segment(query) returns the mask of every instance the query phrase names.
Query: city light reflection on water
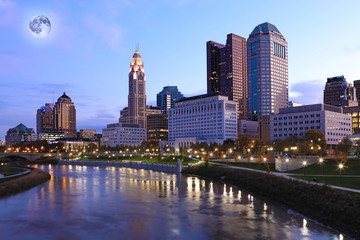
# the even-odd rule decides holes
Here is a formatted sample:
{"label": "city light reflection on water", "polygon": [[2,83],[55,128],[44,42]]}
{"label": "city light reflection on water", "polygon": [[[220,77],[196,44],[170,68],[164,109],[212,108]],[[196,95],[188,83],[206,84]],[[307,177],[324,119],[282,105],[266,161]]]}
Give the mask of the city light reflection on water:
{"label": "city light reflection on water", "polygon": [[[41,166],[36,166],[51,173],[52,177],[50,181],[25,192],[0,200],[0,233],[1,239],[51,239],[55,235],[57,240],[66,238],[79,239],[119,239],[119,235],[123,239],[277,239],[347,239],[342,235],[297,215],[287,213],[287,209],[226,184],[190,176],[163,173],[149,170],[139,169],[108,167],[62,166]],[[17,229],[20,225],[22,230]]]}

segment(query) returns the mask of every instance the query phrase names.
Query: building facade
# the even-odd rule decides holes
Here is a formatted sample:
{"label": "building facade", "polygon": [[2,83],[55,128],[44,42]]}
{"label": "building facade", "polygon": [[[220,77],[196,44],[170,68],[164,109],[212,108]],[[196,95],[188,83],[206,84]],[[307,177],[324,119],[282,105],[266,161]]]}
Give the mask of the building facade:
{"label": "building facade", "polygon": [[352,121],[352,134],[355,135],[360,135],[360,106],[356,106],[352,107],[344,107],[343,110],[344,113],[351,117]]}
{"label": "building facade", "polygon": [[288,45],[284,37],[275,26],[267,22],[259,25],[251,32],[247,41],[247,63],[248,85],[248,95],[249,119],[253,120],[257,120],[259,116],[269,115],[274,113],[278,113],[280,108],[284,108],[288,106]]}
{"label": "building facade", "polygon": [[70,97],[67,96],[64,91],[64,94],[60,97],[58,99],[54,107],[54,132],[62,133],[66,133],[67,138],[76,138],[77,136],[76,121],[76,111],[75,106]]}
{"label": "building facade", "polygon": [[146,141],[146,128],[144,128],[139,124],[135,124],[123,123],[125,124],[117,123],[112,124],[107,124],[107,128],[103,129],[102,134],[102,145],[113,147],[120,146],[138,146],[144,141]]}
{"label": "building facade", "polygon": [[242,120],[241,119],[238,125],[239,127],[238,131],[240,136],[246,136],[252,139],[259,139],[259,131],[258,127],[259,127],[258,121]]}
{"label": "building facade", "polygon": [[247,101],[247,68],[246,39],[240,36],[233,34],[228,34],[227,36],[226,45],[210,41],[207,42],[207,94],[220,93],[223,95],[228,96],[229,100],[237,101],[237,116],[238,120],[243,120],[248,118]]}
{"label": "building facade", "polygon": [[279,113],[270,116],[270,135],[271,141],[278,139],[284,139],[290,136],[304,137],[306,132],[311,129],[320,131],[324,133],[327,144],[334,145],[338,144],[340,140],[352,134],[351,116],[344,114],[342,108],[329,105],[319,104],[312,105],[307,105],[289,108],[281,108]]}
{"label": "building facade", "polygon": [[92,139],[90,140],[95,140],[96,130],[92,129],[80,129],[79,133],[79,137],[81,138]]}
{"label": "building facade", "polygon": [[7,132],[6,137],[5,135],[6,146],[9,147],[16,143],[25,142],[36,141],[37,139],[35,132],[33,128],[27,128],[24,124],[20,123],[20,124],[13,128],[10,128]]}
{"label": "building facade", "polygon": [[174,107],[175,102],[183,98],[184,97],[178,89],[177,86],[165,86],[162,91],[157,94],[157,107],[159,107],[162,111],[163,113],[167,113],[168,109],[169,109],[172,107]]}
{"label": "building facade", "polygon": [[[352,86],[353,85],[347,83],[346,78],[342,75],[340,76],[339,76],[328,78],[324,89],[324,104],[332,105],[337,106],[351,106],[358,105],[357,103],[356,88]],[[345,83],[345,84],[347,86],[346,91],[341,85]],[[346,97],[345,94],[345,90],[346,92]]]}
{"label": "building facade", "polygon": [[174,141],[178,138],[184,138],[195,137],[199,140],[215,139],[222,142],[228,139],[236,140],[237,136],[237,102],[229,100],[227,96],[223,96],[219,94],[206,94],[188,98],[184,98],[175,103],[174,108],[169,109],[169,119],[168,123],[169,127],[169,141]]}
{"label": "building facade", "polygon": [[40,133],[38,136],[38,140],[54,141],[60,139],[66,138],[66,134],[64,133],[53,133],[49,132],[51,133]]}
{"label": "building facade", "polygon": [[157,142],[164,141],[168,141],[168,115],[166,114],[150,114],[148,115],[147,116],[147,141],[152,141]]}
{"label": "building facade", "polygon": [[36,133],[38,137],[40,133],[49,133],[54,132],[54,112],[53,114],[54,108],[54,104],[50,103],[46,103],[45,106],[41,106],[37,111],[36,119],[37,125]]}
{"label": "building facade", "polygon": [[141,59],[139,51],[135,51],[133,56],[131,64],[130,62],[129,83],[128,108],[128,114],[126,122],[128,123],[139,124],[144,128],[146,127],[146,88],[145,81],[144,64]]}

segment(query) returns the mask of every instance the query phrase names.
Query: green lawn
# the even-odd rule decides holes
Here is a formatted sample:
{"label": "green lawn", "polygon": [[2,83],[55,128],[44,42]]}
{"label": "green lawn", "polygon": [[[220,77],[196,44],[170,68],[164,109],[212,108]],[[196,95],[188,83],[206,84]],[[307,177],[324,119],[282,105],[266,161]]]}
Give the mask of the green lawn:
{"label": "green lawn", "polygon": [[[228,163],[230,166],[234,166],[248,168],[253,169],[266,171],[267,170],[265,164],[261,163],[256,163],[238,162],[230,162]],[[271,163],[268,165],[270,166],[270,170],[271,172],[275,171],[275,164]],[[214,163],[227,164],[225,160],[223,161],[211,161]]]}
{"label": "green lawn", "polygon": [[[133,157],[125,156],[121,156],[119,157],[114,157],[106,158],[102,157],[96,158],[98,157],[92,158],[93,157],[85,158],[81,158],[80,161],[94,161],[92,160],[99,161],[120,161],[124,160],[131,161],[143,161],[149,163],[165,164],[170,165],[175,165],[176,163],[176,159],[181,157],[179,156],[175,156],[173,161],[170,161],[170,156],[167,156],[163,157],[161,161],[158,161],[157,156],[153,156],[148,162],[145,156],[144,157],[140,156],[131,156]],[[184,161],[183,161],[182,165],[186,165],[190,163],[195,163],[199,161],[197,161],[187,157],[184,157]]]}
{"label": "green lawn", "polygon": [[[340,176],[330,176],[332,177],[324,176],[326,177],[320,176],[305,176],[305,180],[309,181],[313,181],[314,178],[317,178],[317,182],[323,183],[325,178],[325,180],[326,184],[331,185],[339,186],[344,187],[356,189],[359,189],[360,191],[360,177],[348,177],[342,176],[340,179]],[[300,179],[304,179],[304,176],[299,176],[301,175],[297,176],[290,176],[292,177]]]}
{"label": "green lawn", "polygon": [[[306,174],[319,175],[339,175],[340,171],[339,167],[338,166],[338,162],[333,159],[325,159],[323,165],[317,164],[310,165],[306,167],[305,168],[305,172]],[[344,167],[342,170],[342,174],[345,175],[360,175],[360,160],[354,159],[350,159],[352,160],[348,160],[344,165]],[[303,168],[287,172],[290,173],[303,174],[304,170]]]}
{"label": "green lawn", "polygon": [[[4,166],[0,166],[0,174],[5,175],[7,176],[16,174],[20,173],[24,171],[23,169],[20,169],[8,166],[6,167]],[[7,168],[7,171],[6,169]]]}

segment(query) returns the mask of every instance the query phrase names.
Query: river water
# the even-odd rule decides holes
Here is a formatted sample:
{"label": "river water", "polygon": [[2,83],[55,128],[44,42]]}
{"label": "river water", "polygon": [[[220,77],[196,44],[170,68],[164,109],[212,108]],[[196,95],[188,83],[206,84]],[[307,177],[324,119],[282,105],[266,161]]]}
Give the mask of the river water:
{"label": "river water", "polygon": [[118,239],[276,239],[346,239],[341,234],[300,216],[279,205],[235,188],[228,185],[185,175],[164,173],[148,170],[111,167],[59,166],[44,165],[36,167],[51,173],[52,177],[50,181],[22,193],[5,198],[0,199],[0,239],[22,240],[57,239],[61,240]]}

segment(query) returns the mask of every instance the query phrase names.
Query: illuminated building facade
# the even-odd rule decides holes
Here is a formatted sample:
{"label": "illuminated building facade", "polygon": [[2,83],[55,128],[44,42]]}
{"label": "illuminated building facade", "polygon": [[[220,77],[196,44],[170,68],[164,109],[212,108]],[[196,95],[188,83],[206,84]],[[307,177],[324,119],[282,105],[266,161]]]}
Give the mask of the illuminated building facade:
{"label": "illuminated building facade", "polygon": [[107,128],[103,129],[102,136],[102,145],[113,147],[120,146],[138,146],[144,141],[146,141],[146,128],[143,128],[140,124],[118,123],[108,124]]}
{"label": "illuminated building facade", "polygon": [[207,94],[216,93],[220,93],[223,95],[228,96],[228,99],[237,102],[237,116],[238,120],[243,120],[248,118],[247,101],[247,68],[246,39],[240,36],[233,34],[228,34],[227,36],[226,45],[211,41],[207,42]]}
{"label": "illuminated building facade", "polygon": [[139,51],[135,51],[133,56],[131,64],[130,62],[129,83],[128,108],[128,113],[126,122],[128,123],[141,124],[142,128],[146,128],[146,88],[145,81],[144,64],[141,59]]}
{"label": "illuminated building facade", "polygon": [[184,97],[178,89],[177,86],[165,86],[162,91],[157,94],[157,106],[161,109],[163,113],[167,113],[168,109],[169,109],[172,107],[174,107],[175,102],[179,100]]}
{"label": "illuminated building facade", "polygon": [[45,106],[41,106],[37,111],[36,119],[37,125],[37,132],[36,130],[37,135],[38,137],[40,133],[47,133],[54,132],[54,112],[53,114],[54,108],[54,104],[50,103],[46,103]]}
{"label": "illuminated building facade", "polygon": [[6,146],[9,147],[16,143],[23,142],[36,141],[37,139],[35,132],[33,128],[27,128],[24,124],[20,123],[20,124],[13,128],[11,128],[7,131],[7,135],[5,137],[6,142]]}
{"label": "illuminated building facade", "polygon": [[64,94],[60,97],[58,99],[54,107],[54,128],[55,132],[61,133],[65,133],[67,138],[76,138],[77,136],[76,121],[76,111],[75,106],[70,97],[67,96],[64,91]]}
{"label": "illuminated building facade", "polygon": [[284,108],[288,106],[288,45],[285,39],[278,29],[273,25],[267,22],[257,26],[251,33],[247,41],[247,63],[248,85],[248,101],[249,119],[257,121],[259,116],[269,115],[274,113],[278,113],[280,108]]}
{"label": "illuminated building facade", "polygon": [[168,115],[166,114],[150,114],[148,115],[147,116],[147,141],[155,141],[153,142],[167,141],[168,139]]}

